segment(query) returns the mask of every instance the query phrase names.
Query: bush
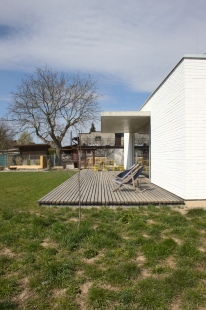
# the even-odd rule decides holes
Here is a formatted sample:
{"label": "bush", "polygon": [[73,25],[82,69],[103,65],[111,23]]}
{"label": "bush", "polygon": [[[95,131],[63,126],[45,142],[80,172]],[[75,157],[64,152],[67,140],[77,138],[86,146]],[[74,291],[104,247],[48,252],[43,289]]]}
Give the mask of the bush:
{"label": "bush", "polygon": [[13,156],[8,156],[7,160],[7,164],[9,168],[13,163]]}
{"label": "bush", "polygon": [[22,158],[19,156],[18,156],[15,161],[16,161],[16,165],[22,165]]}
{"label": "bush", "polygon": [[51,162],[49,158],[47,161],[47,169],[51,169]]}
{"label": "bush", "polygon": [[54,149],[49,148],[51,149],[48,150],[49,154],[49,155],[53,155],[56,154],[56,150]]}

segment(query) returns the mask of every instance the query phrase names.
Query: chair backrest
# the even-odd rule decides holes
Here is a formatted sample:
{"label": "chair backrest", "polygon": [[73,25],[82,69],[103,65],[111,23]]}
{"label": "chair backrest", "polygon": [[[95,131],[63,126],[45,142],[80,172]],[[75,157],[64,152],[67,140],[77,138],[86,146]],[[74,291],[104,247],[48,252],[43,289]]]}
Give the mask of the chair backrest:
{"label": "chair backrest", "polygon": [[122,179],[126,177],[132,172],[136,170],[139,165],[140,164],[134,164],[133,166],[126,170],[120,173],[115,177],[117,178],[121,178]]}
{"label": "chair backrest", "polygon": [[133,178],[135,181],[142,172],[145,166],[140,166],[139,169],[134,171],[127,176],[124,181],[125,184],[130,183],[132,180]]}
{"label": "chair backrest", "polygon": [[134,175],[134,180],[136,180],[142,172],[145,166],[141,166]]}

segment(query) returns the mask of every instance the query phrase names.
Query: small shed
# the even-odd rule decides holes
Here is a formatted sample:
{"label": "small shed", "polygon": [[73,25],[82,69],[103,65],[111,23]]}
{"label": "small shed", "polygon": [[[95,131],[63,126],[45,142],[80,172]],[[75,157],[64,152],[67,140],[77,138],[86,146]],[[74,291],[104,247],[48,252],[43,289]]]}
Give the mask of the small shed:
{"label": "small shed", "polygon": [[15,148],[18,148],[19,150],[20,155],[24,156],[31,155],[49,155],[49,151],[48,151],[51,146],[48,144],[17,144],[16,143]]}

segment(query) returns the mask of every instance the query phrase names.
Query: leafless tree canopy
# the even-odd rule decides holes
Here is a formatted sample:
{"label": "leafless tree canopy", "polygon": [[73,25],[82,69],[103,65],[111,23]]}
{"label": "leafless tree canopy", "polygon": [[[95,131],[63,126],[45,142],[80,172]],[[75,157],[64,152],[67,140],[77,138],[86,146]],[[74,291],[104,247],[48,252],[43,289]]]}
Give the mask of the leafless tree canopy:
{"label": "leafless tree canopy", "polygon": [[60,157],[62,142],[69,128],[79,125],[84,125],[98,117],[99,111],[98,99],[99,95],[96,91],[96,84],[89,75],[87,78],[83,77],[78,74],[72,76],[68,76],[63,73],[58,73],[46,67],[42,69],[37,67],[35,74],[27,77],[22,82],[18,87],[16,92],[13,92],[13,100],[9,107],[10,116],[19,126],[22,131],[34,132],[43,142],[50,144],[56,148],[57,153]]}
{"label": "leafless tree canopy", "polygon": [[0,121],[0,150],[5,150],[11,147],[14,143],[13,138],[14,140],[15,132],[12,128],[8,123],[4,121]]}

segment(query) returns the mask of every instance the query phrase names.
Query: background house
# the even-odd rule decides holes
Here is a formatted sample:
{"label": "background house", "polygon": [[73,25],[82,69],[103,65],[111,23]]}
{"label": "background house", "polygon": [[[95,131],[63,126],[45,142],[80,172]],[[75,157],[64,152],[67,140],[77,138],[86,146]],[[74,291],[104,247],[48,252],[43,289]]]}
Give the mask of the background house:
{"label": "background house", "polygon": [[[69,163],[73,162],[75,167],[78,168],[78,149],[81,149],[81,167],[92,167],[96,164],[104,164],[108,166],[116,166],[124,164],[124,133],[102,133],[100,130],[95,132],[87,133],[82,133],[77,137],[73,139],[74,142],[72,146],[64,146],[62,149],[64,162],[66,161]],[[148,161],[149,157],[149,134],[136,134],[134,138],[135,154],[136,162],[141,159]]]}
{"label": "background house", "polygon": [[32,165],[33,164],[38,164],[40,159],[40,155],[47,155],[51,160],[53,165],[54,159],[49,154],[49,149],[51,146],[47,144],[17,144],[15,143],[11,149],[1,151],[0,154],[0,166],[7,167],[9,163],[9,165],[17,165],[22,164],[27,165],[28,163]]}
{"label": "background house", "polygon": [[19,150],[19,154],[23,156],[27,156],[42,155],[49,155],[49,148],[52,147],[48,144],[36,144],[32,143],[34,144],[17,144],[16,143],[15,148]]}

